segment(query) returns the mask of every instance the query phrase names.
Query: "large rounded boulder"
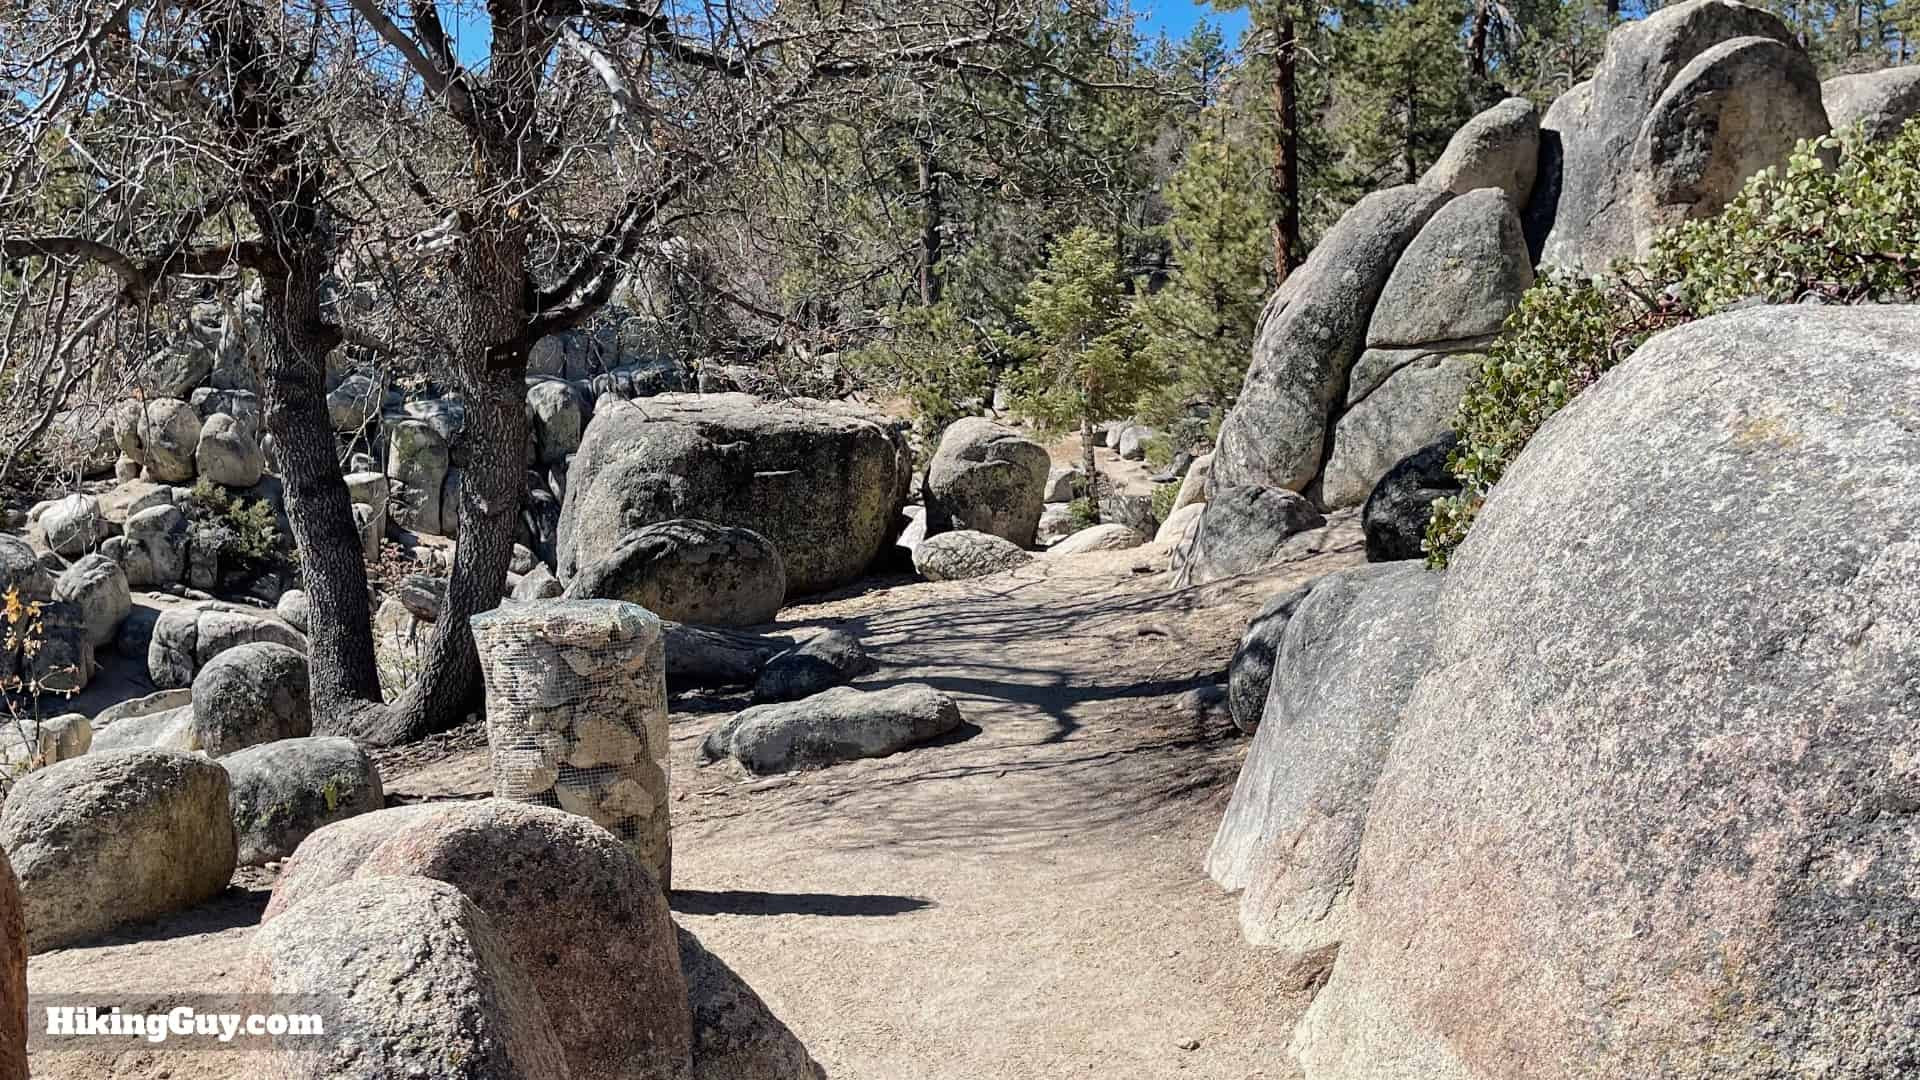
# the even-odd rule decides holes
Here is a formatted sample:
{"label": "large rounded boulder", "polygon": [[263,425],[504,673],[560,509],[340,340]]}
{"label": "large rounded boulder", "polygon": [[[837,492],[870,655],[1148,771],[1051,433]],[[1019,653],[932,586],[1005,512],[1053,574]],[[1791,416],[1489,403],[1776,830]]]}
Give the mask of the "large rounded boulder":
{"label": "large rounded boulder", "polygon": [[1836,131],[1856,123],[1860,124],[1869,140],[1887,140],[1896,137],[1909,120],[1920,115],[1920,64],[1901,67],[1836,77],[1822,83],[1822,100],[1831,125]]}
{"label": "large rounded boulder", "polygon": [[194,725],[197,748],[216,758],[259,744],[311,735],[313,719],[307,660],[302,653],[272,641],[242,644],[219,654],[195,676],[192,686]]}
{"label": "large rounded boulder", "polygon": [[[1785,24],[1769,11],[1728,0],[1688,0],[1617,28],[1610,34],[1594,77],[1561,95],[1542,118],[1542,164],[1527,213],[1529,234],[1546,265],[1582,273],[1602,273],[1614,259],[1631,256],[1656,222],[1710,214],[1725,205],[1759,166],[1783,163],[1795,140],[1824,134],[1829,129],[1811,64]],[[1738,41],[1737,57],[1714,51]],[[1763,39],[1785,47],[1784,51],[1760,46]]]}
{"label": "large rounded boulder", "polygon": [[137,750],[114,753],[92,753],[47,767],[18,780],[0,813],[0,843],[18,876],[24,901],[27,951],[35,953],[66,946],[123,925],[145,921],[185,909],[224,891],[236,865],[236,845],[229,809],[229,782],[226,770],[202,757],[177,751]]}
{"label": "large rounded boulder", "polygon": [[709,395],[662,394],[637,403],[605,398],[597,407],[568,470],[557,536],[558,576],[567,581],[636,530],[661,521],[690,518],[753,530],[771,541],[782,558],[790,594],[802,594],[836,587],[856,579],[882,550],[904,502],[911,473],[911,457],[899,424],[840,403],[801,401],[775,403],[732,393]]}
{"label": "large rounded boulder", "polygon": [[1052,460],[1040,444],[1006,427],[983,418],[971,417],[956,421],[946,429],[927,471],[925,489],[930,532],[937,533],[952,529],[977,531],[1000,537],[1022,547],[1032,545],[1044,504]]}
{"label": "large rounded boulder", "polygon": [[565,596],[576,599],[613,599],[638,604],[665,619],[714,626],[751,626],[772,621],[785,600],[787,579],[780,553],[768,539],[750,530],[686,518],[651,524],[627,536],[603,558],[583,567],[567,585]]}
{"label": "large rounded boulder", "polygon": [[[1911,961],[1920,908],[1920,799],[1912,741],[1920,716],[1920,541],[1919,430],[1909,404],[1920,400],[1920,309],[1791,307],[1731,313],[1659,335],[1546,424],[1493,492],[1430,602],[1432,655],[1408,697],[1365,801],[1364,832],[1336,922],[1315,928],[1309,885],[1289,890],[1285,862],[1215,850],[1237,885],[1265,881],[1263,911],[1296,913],[1286,940],[1333,960],[1294,1040],[1308,1079],[1426,1075],[1471,1078],[1818,1076],[1852,1080],[1908,1075],[1920,1057],[1920,966]],[[1391,642],[1366,649],[1371,668],[1393,671]]]}
{"label": "large rounded boulder", "polygon": [[231,808],[239,847],[237,860],[241,866],[257,866],[288,858],[309,835],[328,824],[382,809],[385,797],[379,771],[365,752],[350,739],[335,737],[298,737],[265,743],[229,754],[220,761],[231,777]]}
{"label": "large rounded boulder", "polygon": [[198,605],[169,608],[158,615],[147,648],[148,672],[156,688],[169,689],[192,686],[198,672],[223,652],[247,643],[264,642],[282,645],[303,653],[309,648],[305,636],[281,621],[248,608],[216,602],[204,602]]}
{"label": "large rounded boulder", "polygon": [[658,881],[615,836],[580,816],[543,806],[493,799],[477,802],[403,807],[353,818],[313,832],[286,865],[262,920],[266,930],[324,900],[339,883],[412,876],[446,882],[473,902],[497,931],[509,957],[531,979],[533,995],[544,1005],[574,1080],[677,1076],[688,1060],[690,1031],[687,994],[672,922]]}
{"label": "large rounded boulder", "polygon": [[925,540],[914,549],[912,556],[915,571],[928,581],[964,580],[996,574],[1026,566],[1034,560],[1033,555],[1007,540],[990,534],[969,530],[943,533]]}
{"label": "large rounded boulder", "polygon": [[248,946],[246,978],[253,991],[320,1001],[327,1027],[321,1037],[277,1040],[268,1052],[273,1066],[270,1075],[296,1080],[390,1080],[401,1077],[432,1077],[444,1080],[571,1080],[562,1044],[564,1030],[542,1002],[524,965],[517,962],[498,927],[468,898],[450,884],[415,876],[343,881],[259,928]]}

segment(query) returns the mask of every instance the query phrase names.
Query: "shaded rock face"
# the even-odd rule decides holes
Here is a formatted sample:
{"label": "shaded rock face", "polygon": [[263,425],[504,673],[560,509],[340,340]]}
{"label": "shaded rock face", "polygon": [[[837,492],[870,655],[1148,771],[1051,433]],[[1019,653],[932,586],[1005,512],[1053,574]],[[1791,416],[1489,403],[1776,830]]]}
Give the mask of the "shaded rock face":
{"label": "shaded rock face", "polygon": [[1419,179],[1422,186],[1461,195],[1484,188],[1498,189],[1517,206],[1525,206],[1534,186],[1540,155],[1540,115],[1537,107],[1527,98],[1510,97],[1477,115],[1460,128],[1450,140],[1440,159]]}
{"label": "shaded rock face", "polygon": [[420,877],[344,881],[260,928],[248,945],[248,984],[257,993],[312,996],[326,1003],[330,1014],[322,1039],[280,1040],[270,1051],[274,1075],[297,1080],[381,1080],[414,1076],[464,1080],[568,1080],[569,1072],[558,1029],[525,970],[486,915],[454,886]]}
{"label": "shaded rock face", "polygon": [[687,517],[754,530],[771,541],[780,553],[792,595],[819,591],[853,581],[880,552],[905,497],[912,459],[899,425],[841,404],[816,402],[768,403],[743,394],[695,395],[656,396],[639,404],[602,400],[569,467],[558,529],[556,572],[566,581],[628,533],[659,521]]}
{"label": "shaded rock face", "polygon": [[953,530],[971,530],[999,537],[1021,547],[1031,546],[1046,498],[1052,464],[1046,450],[1033,440],[985,418],[971,417],[958,420],[947,428],[927,471],[925,494],[930,534]]}
{"label": "shaded rock face", "polygon": [[1214,483],[1223,486],[1302,490],[1317,476],[1324,460],[1329,421],[1344,395],[1347,376],[1364,345],[1371,314],[1397,259],[1450,196],[1411,184],[1368,195],[1334,227],[1264,315],[1241,396],[1224,421],[1215,453]]}
{"label": "shaded rock face", "polygon": [[675,933],[659,881],[614,837],[576,814],[494,798],[477,802],[406,807],[369,814],[313,832],[285,867],[263,918],[263,933],[320,907],[344,881],[372,887],[395,876],[427,878],[450,885],[478,908],[496,931],[505,957],[527,976],[532,1006],[542,1006],[574,1080],[682,1077],[689,1054],[688,998]]}
{"label": "shaded rock face", "polygon": [[[1409,1075],[1488,1079],[1658,1076],[1675,1080],[1809,1074],[1848,1080],[1904,1075],[1920,1057],[1920,968],[1902,961],[1920,914],[1920,831],[1910,750],[1919,715],[1920,548],[1912,534],[1920,496],[1911,479],[1920,433],[1894,403],[1920,400],[1920,310],[1889,308],[1753,308],[1662,333],[1547,423],[1507,472],[1443,576],[1394,563],[1356,592],[1352,613],[1395,597],[1374,627],[1424,606],[1431,654],[1416,664],[1412,626],[1388,640],[1351,615],[1302,656],[1300,679],[1275,674],[1259,739],[1313,739],[1317,724],[1278,721],[1287,687],[1339,704],[1337,722],[1373,724],[1354,743],[1265,754],[1257,744],[1209,864],[1217,879],[1247,890],[1242,915],[1257,937],[1318,957],[1323,982],[1292,1041],[1308,1080]],[[1326,831],[1365,801],[1362,837]],[[1351,886],[1333,895],[1327,882],[1352,850]],[[1297,840],[1281,805],[1311,809]],[[1311,595],[1285,631],[1290,641],[1315,603]],[[1317,790],[1343,776],[1337,799]]]}
{"label": "shaded rock face", "polygon": [[678,947],[688,992],[692,1024],[693,1080],[826,1080],[826,1071],[814,1062],[799,1039],[777,1018],[747,983],[685,928],[676,926]]}
{"label": "shaded rock face", "polygon": [[[1542,120],[1543,138],[1554,147],[1558,165],[1539,178],[1530,215],[1544,226],[1543,263],[1584,274],[1601,272],[1614,259],[1635,254],[1640,216],[1679,191],[1680,185],[1665,181],[1643,196],[1638,191],[1640,173],[1656,161],[1641,138],[1657,103],[1672,93],[1659,144],[1671,146],[1673,136],[1688,129],[1686,114],[1702,106],[1692,138],[1711,144],[1720,138],[1714,128],[1726,108],[1770,115],[1780,106],[1757,95],[1737,94],[1734,100],[1696,93],[1681,76],[1699,56],[1739,38],[1762,38],[1790,44],[1793,36],[1775,15],[1728,0],[1689,0],[1612,31],[1595,77],[1558,98]],[[1709,213],[1723,205],[1747,178],[1712,170],[1695,191],[1696,214]],[[1684,155],[1694,161],[1746,154],[1723,155],[1694,141]],[[1736,113],[1725,113],[1734,144],[1745,144],[1749,135]],[[1821,133],[1804,129],[1756,137],[1793,139]],[[1820,112],[1817,84],[1810,105]]]}
{"label": "shaded rock face", "polygon": [[1174,554],[1172,565],[1177,586],[1184,588],[1262,570],[1305,555],[1289,546],[1295,537],[1326,524],[1326,517],[1295,492],[1262,487],[1216,487],[1198,524]]}
{"label": "shaded rock face", "polygon": [[1236,727],[1249,734],[1256,732],[1266,704],[1276,656],[1282,638],[1295,610],[1310,591],[1310,587],[1301,587],[1273,597],[1261,607],[1244,632],[1230,664],[1227,694],[1229,713]]}
{"label": "shaded rock face", "polygon": [[1448,459],[1459,441],[1452,431],[1398,463],[1385,475],[1369,496],[1362,511],[1362,525],[1369,562],[1424,559],[1424,542],[1435,500],[1460,494],[1463,487],[1447,466]]}
{"label": "shaded rock face", "polygon": [[1836,131],[1855,123],[1862,123],[1867,138],[1878,141],[1894,138],[1910,119],[1920,114],[1920,64],[1861,74],[1842,76],[1827,80],[1821,87],[1821,98],[1831,126]]}
{"label": "shaded rock face", "polygon": [[961,726],[961,714],[951,698],[923,684],[905,684],[874,692],[839,686],[797,702],[756,706],[743,711],[708,736],[701,751],[708,762],[731,755],[751,773],[765,775],[865,758],[887,756],[946,734]]}
{"label": "shaded rock face", "polygon": [[384,794],[378,770],[366,754],[350,739],[333,737],[289,738],[232,753],[221,760],[231,779],[231,806],[238,844],[238,865],[258,866],[290,857],[307,835],[328,824],[383,808]]}
{"label": "shaded rock face", "polygon": [[968,530],[939,534],[920,543],[912,552],[915,571],[928,581],[962,580],[992,575],[1024,566],[1033,561],[1033,556],[1007,540],[981,532]]}
{"label": "shaded rock face", "polygon": [[22,902],[18,884],[4,848],[0,848],[0,1080],[27,1080],[26,1042],[27,1038],[26,989],[27,952]]}
{"label": "shaded rock face", "polygon": [[196,748],[216,758],[256,745],[284,739],[300,739],[311,734],[313,718],[306,656],[290,647],[272,642],[251,642],[224,651],[205,666],[193,679],[192,694]]}
{"label": "shaded rock face", "polygon": [[1798,140],[1827,134],[1829,128],[1814,62],[1797,44],[1768,37],[1748,37],[1725,42],[1700,54],[1682,70],[1648,114],[1633,151],[1633,254],[1645,256],[1660,232],[1683,221],[1711,216],[1722,208],[1754,173],[1787,160]]}
{"label": "shaded rock face", "polygon": [[1326,577],[1270,606],[1248,632],[1273,641],[1269,687],[1254,742],[1208,857],[1208,872],[1226,888],[1243,891],[1240,920],[1250,941],[1283,945],[1304,957],[1340,942],[1370,799],[1383,761],[1401,724],[1401,710],[1414,683],[1426,673],[1432,645],[1433,598],[1444,578],[1418,565],[1401,563],[1356,568]]}
{"label": "shaded rock face", "polygon": [[35,953],[66,946],[113,929],[183,910],[224,891],[234,870],[236,846],[229,810],[229,783],[226,771],[202,757],[177,751],[137,750],[117,753],[92,753],[31,773],[16,783],[0,813],[0,845],[8,854],[23,892],[28,952]]}
{"label": "shaded rock face", "polygon": [[771,659],[755,681],[752,697],[757,704],[798,700],[851,681],[874,670],[876,666],[857,637],[843,630],[830,630],[813,637]]}
{"label": "shaded rock face", "polygon": [[752,626],[772,621],[785,600],[787,579],[780,553],[768,539],[748,529],[722,526],[706,521],[679,519],[652,524],[629,534],[603,558],[581,569],[567,585],[565,596],[576,599],[615,599],[637,604],[666,619],[716,626]]}
{"label": "shaded rock face", "polygon": [[0,533],[0,593],[17,588],[23,599],[50,600],[55,586],[55,578],[40,562],[32,546],[18,536]]}

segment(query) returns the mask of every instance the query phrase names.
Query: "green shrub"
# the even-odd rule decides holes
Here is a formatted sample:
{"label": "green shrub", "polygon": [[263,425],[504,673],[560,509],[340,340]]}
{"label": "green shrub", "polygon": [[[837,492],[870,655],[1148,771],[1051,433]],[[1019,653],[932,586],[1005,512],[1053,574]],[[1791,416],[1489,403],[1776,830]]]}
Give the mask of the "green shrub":
{"label": "green shrub", "polygon": [[192,488],[185,510],[191,524],[193,543],[212,545],[224,560],[269,561],[280,549],[280,531],[271,505],[265,500],[248,501],[203,478]]}
{"label": "green shrub", "polygon": [[1081,497],[1074,500],[1069,504],[1068,519],[1072,531],[1081,531],[1098,523],[1097,507],[1091,498]]}
{"label": "green shrub", "polygon": [[1823,139],[1802,142],[1784,169],[1768,169],[1754,176],[1731,204],[1715,217],[1684,223],[1659,236],[1646,260],[1618,265],[1605,277],[1592,282],[1559,275],[1544,276],[1522,300],[1469,386],[1454,423],[1461,440],[1448,465],[1464,487],[1461,495],[1436,501],[1425,544],[1430,565],[1441,567],[1464,538],[1485,498],[1544,422],[1656,333],[1747,301],[1857,303],[1910,301],[1920,292],[1920,123],[1916,120],[1895,140],[1868,144],[1857,127]]}
{"label": "green shrub", "polygon": [[1167,434],[1155,434],[1142,443],[1143,460],[1146,464],[1155,468],[1165,468],[1171,465],[1174,455],[1173,442]]}
{"label": "green shrub", "polygon": [[1152,507],[1154,519],[1160,522],[1165,522],[1172,512],[1174,502],[1182,485],[1179,481],[1155,485],[1152,495]]}

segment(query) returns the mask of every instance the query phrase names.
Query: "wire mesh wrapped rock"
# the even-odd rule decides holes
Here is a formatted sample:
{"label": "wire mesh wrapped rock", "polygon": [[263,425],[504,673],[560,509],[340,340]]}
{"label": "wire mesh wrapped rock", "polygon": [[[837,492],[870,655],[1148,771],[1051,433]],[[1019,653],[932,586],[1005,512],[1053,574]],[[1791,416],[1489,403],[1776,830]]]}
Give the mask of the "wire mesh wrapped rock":
{"label": "wire mesh wrapped rock", "polygon": [[507,605],[471,618],[486,685],[487,727],[495,795],[550,806],[589,818],[622,839],[667,887],[671,862],[668,737],[663,626],[657,617],[635,604],[605,600],[549,600]]}

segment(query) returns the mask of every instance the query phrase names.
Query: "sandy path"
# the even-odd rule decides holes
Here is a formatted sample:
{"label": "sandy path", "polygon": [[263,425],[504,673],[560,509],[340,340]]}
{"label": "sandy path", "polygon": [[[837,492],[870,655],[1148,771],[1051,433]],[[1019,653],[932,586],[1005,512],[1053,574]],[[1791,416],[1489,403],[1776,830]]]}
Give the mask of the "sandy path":
{"label": "sandy path", "polygon": [[[1159,548],[1048,562],[981,582],[900,585],[789,610],[790,626],[840,625],[862,636],[883,668],[861,685],[923,680],[956,695],[971,726],[960,738],[886,759],[756,782],[724,766],[698,767],[697,742],[739,702],[701,698],[678,703],[674,725],[675,909],[681,919],[752,983],[836,1077],[861,1080],[1216,1077],[1231,1080],[1292,1076],[1284,1050],[1295,1012],[1285,974],[1239,939],[1234,904],[1201,874],[1201,860],[1246,746],[1218,711],[1195,707],[1187,691],[1217,683],[1250,611],[1280,587],[1359,560],[1357,529],[1332,530],[1341,547],[1277,575],[1168,594]],[[34,992],[233,985],[246,938],[247,897],[229,896],[230,913],[210,926],[159,926],[116,944],[37,957],[29,968]],[[239,1055],[148,1052],[35,1057],[35,1077],[169,1076],[177,1080],[251,1075]],[[403,799],[460,797],[485,790],[484,755],[466,750],[388,785]]]}

